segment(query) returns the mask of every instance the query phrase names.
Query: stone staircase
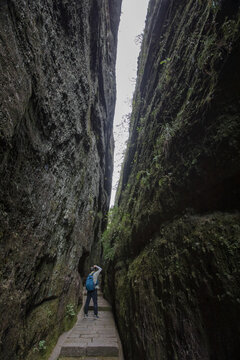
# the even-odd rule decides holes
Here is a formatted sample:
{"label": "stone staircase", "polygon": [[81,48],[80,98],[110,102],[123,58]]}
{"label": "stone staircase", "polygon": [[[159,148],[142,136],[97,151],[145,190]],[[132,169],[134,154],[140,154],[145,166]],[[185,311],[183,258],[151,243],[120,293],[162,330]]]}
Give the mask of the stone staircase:
{"label": "stone staircase", "polygon": [[[58,345],[58,356],[52,354],[49,360],[93,360],[124,360],[121,344],[114,320],[110,305],[103,297],[101,292],[98,293],[98,309],[99,319],[94,319],[93,308],[91,302],[89,308],[88,317],[84,319],[83,307],[78,315],[78,319],[74,327],[68,332],[60,345]],[[84,303],[86,294],[84,296]]]}

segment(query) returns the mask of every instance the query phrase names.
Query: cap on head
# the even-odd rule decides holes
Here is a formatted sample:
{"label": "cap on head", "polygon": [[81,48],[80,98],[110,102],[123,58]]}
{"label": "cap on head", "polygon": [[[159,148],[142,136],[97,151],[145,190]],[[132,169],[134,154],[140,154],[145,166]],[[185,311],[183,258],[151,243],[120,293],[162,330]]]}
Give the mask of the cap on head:
{"label": "cap on head", "polygon": [[93,266],[90,267],[91,272],[95,270],[95,267]]}

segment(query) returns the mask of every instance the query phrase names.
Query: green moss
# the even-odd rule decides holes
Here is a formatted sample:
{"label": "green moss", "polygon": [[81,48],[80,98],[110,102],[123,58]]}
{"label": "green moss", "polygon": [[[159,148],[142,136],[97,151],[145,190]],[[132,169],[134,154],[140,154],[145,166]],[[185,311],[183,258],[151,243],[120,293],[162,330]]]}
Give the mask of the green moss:
{"label": "green moss", "polygon": [[[209,303],[214,305],[218,316],[224,318],[223,323],[229,315],[218,313],[218,308],[227,304],[239,312],[240,293],[238,288],[240,257],[235,255],[240,253],[240,240],[239,215],[225,215],[217,213],[212,215],[201,217],[183,217],[163,227],[160,232],[150,244],[131,262],[129,268],[124,264],[118,264],[115,275],[115,304],[117,312],[120,331],[127,350],[131,354],[135,346],[142,347],[149,358],[156,358],[157,354],[156,349],[161,349],[162,359],[168,358],[165,352],[167,347],[177,354],[177,349],[174,344],[177,338],[192,354],[196,350],[201,352],[200,345],[205,342],[204,327],[214,325],[208,323],[203,314],[202,302],[206,296]],[[182,314],[181,316],[188,324],[192,332],[199,332],[199,344],[193,344],[190,333],[185,332],[185,339],[178,339],[178,311]],[[217,325],[223,331],[220,319]]]}
{"label": "green moss", "polygon": [[[58,299],[44,303],[33,311],[28,319],[27,324],[27,333],[28,339],[32,339],[33,346],[26,359],[27,360],[47,360],[49,357],[57,342],[59,337],[62,333],[67,331],[73,327],[77,320],[77,314],[80,308],[76,309],[73,316],[69,316],[68,312],[66,311],[62,322],[56,318],[56,314],[58,306]],[[40,341],[44,341],[46,349],[42,349],[39,345]],[[42,328],[46,329],[44,338],[40,338],[39,336],[43,337]]]}
{"label": "green moss", "polygon": [[103,247],[103,257],[106,262],[113,260],[115,256],[121,252],[124,248],[124,253],[128,253],[128,239],[130,235],[131,219],[129,214],[121,211],[118,207],[115,207],[109,211],[108,219],[109,219],[107,228],[103,234],[101,240]]}

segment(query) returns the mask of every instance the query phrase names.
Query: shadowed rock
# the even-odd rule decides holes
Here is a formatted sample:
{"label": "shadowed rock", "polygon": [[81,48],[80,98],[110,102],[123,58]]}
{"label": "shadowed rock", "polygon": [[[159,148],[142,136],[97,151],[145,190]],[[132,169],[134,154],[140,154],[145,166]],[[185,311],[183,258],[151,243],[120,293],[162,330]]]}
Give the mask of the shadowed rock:
{"label": "shadowed rock", "polygon": [[55,0],[27,2],[22,0],[0,1],[0,81],[1,87],[0,110],[0,302],[0,357],[6,359],[34,359],[33,348],[38,346],[39,341],[45,339],[48,345],[63,329],[63,320],[67,315],[66,306],[70,304],[76,308],[81,301],[81,277],[91,252],[92,258],[100,256],[100,247],[96,245],[100,233],[105,226],[105,214],[108,209],[111,184],[113,147],[112,126],[115,102],[115,65],[117,34],[121,1],[110,2],[106,0],[90,1],[69,1]]}

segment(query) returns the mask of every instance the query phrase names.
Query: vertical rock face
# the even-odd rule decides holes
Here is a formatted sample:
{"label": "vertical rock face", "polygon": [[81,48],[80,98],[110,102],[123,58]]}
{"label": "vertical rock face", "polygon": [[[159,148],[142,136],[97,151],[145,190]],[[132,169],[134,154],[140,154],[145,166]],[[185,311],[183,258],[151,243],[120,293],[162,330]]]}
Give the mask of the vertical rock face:
{"label": "vertical rock face", "polygon": [[113,301],[126,354],[128,359],[180,359],[215,359],[219,360],[239,359],[240,313],[240,290],[239,286],[240,244],[239,186],[240,164],[240,70],[240,21],[238,1],[204,1],[190,0],[178,1],[150,0],[145,31],[138,66],[138,74],[130,126],[130,136],[118,193],[118,200],[111,219],[111,223],[104,236],[104,254],[109,263],[105,291]]}
{"label": "vertical rock face", "polygon": [[65,315],[67,305],[75,305],[80,302],[81,278],[85,262],[91,252],[95,258],[100,254],[95,242],[105,225],[103,219],[108,208],[111,183],[113,145],[112,124],[115,102],[115,66],[117,31],[120,14],[121,0],[83,0],[79,1],[51,0],[46,1],[2,0],[0,6],[0,81],[1,87],[0,110],[0,304],[0,357],[5,360],[35,358],[31,349],[49,334],[54,335]]}

